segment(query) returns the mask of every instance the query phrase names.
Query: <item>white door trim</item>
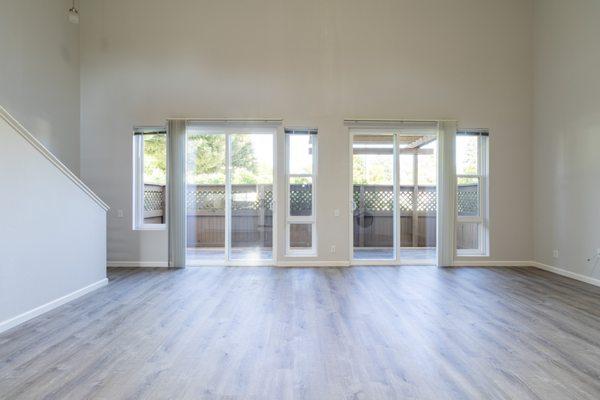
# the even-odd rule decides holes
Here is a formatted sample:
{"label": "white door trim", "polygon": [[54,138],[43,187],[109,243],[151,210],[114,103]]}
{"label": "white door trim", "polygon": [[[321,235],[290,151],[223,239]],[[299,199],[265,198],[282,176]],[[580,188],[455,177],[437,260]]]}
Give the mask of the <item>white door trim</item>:
{"label": "white door trim", "polygon": [[[225,240],[225,256],[223,261],[199,261],[188,264],[186,259],[186,265],[191,266],[213,266],[217,265],[232,266],[263,266],[276,265],[278,261],[278,215],[277,211],[278,183],[277,130],[277,126],[273,124],[225,124],[221,125],[215,124],[209,124],[205,125],[196,120],[188,122],[186,126],[186,146],[187,144],[187,138],[188,128],[192,127],[196,130],[200,131],[204,134],[224,135],[225,139]],[[232,194],[231,171],[231,137],[235,134],[262,134],[271,135],[272,139],[273,162],[272,193],[272,259],[246,260],[237,260],[231,259],[231,233],[232,223],[231,216]],[[187,247],[187,231],[186,237],[183,243],[183,247]],[[185,214],[187,208],[183,207]],[[188,171],[184,171],[184,176],[187,172]]]}

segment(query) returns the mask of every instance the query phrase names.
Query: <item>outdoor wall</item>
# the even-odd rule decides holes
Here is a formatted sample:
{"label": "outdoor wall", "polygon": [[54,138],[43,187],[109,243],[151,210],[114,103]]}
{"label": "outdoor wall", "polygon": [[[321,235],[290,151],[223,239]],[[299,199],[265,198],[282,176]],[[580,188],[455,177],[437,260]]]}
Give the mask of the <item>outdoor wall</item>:
{"label": "outdoor wall", "polygon": [[[214,117],[229,118],[262,117],[283,118],[286,125],[319,127],[319,170],[317,207],[319,260],[347,260],[349,255],[348,198],[349,171],[348,132],[342,122],[344,118],[457,118],[462,128],[490,128],[490,168],[491,260],[523,261],[532,259],[531,120],[532,96],[532,0],[493,0],[379,0],[366,2],[357,0],[231,1],[151,0],[82,0],[81,8],[82,176],[111,207],[108,225],[108,258],[112,261],[165,262],[167,257],[167,234],[163,231],[132,231],[132,126],[162,124],[167,117]],[[279,232],[280,252],[284,242],[284,231]],[[117,218],[118,209],[124,210],[124,218]],[[336,254],[329,253],[331,244],[336,246]],[[342,212],[338,218],[333,215],[336,208]]]}
{"label": "outdoor wall", "polygon": [[[588,277],[600,278],[600,264],[598,258],[588,263],[586,258],[593,257],[600,246],[600,81],[597,74],[600,69],[600,26],[597,21],[600,14],[600,2],[593,0],[540,0],[535,2],[534,135],[534,225],[535,259],[542,263]],[[555,249],[559,251],[557,259],[552,256]]]}
{"label": "outdoor wall", "polygon": [[30,131],[68,167],[76,174],[79,174],[80,156],[80,107],[79,26],[68,22],[67,11],[71,5],[70,0],[2,0],[0,7],[0,105],[8,111]]}

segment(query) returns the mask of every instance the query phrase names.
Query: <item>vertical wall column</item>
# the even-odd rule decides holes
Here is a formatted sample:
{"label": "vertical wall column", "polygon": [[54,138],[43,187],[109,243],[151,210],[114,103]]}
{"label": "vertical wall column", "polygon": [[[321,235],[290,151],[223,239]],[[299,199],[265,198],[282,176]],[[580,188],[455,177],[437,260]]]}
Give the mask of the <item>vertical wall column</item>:
{"label": "vertical wall column", "polygon": [[185,253],[186,247],[186,223],[185,212],[186,178],[185,169],[186,147],[186,124],[185,120],[167,120],[168,178],[167,182],[168,204],[168,213],[167,220],[169,244],[168,242],[169,258],[169,266],[173,268],[181,268],[185,267],[186,261]]}
{"label": "vertical wall column", "polygon": [[457,127],[456,121],[440,121],[439,125],[438,146],[439,155],[438,170],[437,242],[437,262],[438,266],[451,266],[454,260],[455,246],[455,206],[456,198],[455,157],[455,142]]}

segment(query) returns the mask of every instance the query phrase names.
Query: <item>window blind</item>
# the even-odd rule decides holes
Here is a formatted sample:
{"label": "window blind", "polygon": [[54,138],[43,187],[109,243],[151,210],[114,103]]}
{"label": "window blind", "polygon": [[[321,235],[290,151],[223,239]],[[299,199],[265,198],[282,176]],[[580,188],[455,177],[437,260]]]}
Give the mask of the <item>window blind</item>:
{"label": "window blind", "polygon": [[475,129],[471,130],[458,130],[456,134],[459,136],[481,136],[488,137],[489,135],[489,131],[485,130]]}
{"label": "window blind", "polygon": [[284,128],[285,134],[304,134],[315,135],[319,132],[317,128]]}
{"label": "window blind", "polygon": [[166,128],[164,127],[134,127],[134,128],[133,132],[134,136],[141,135],[149,135],[162,134],[166,134]]}

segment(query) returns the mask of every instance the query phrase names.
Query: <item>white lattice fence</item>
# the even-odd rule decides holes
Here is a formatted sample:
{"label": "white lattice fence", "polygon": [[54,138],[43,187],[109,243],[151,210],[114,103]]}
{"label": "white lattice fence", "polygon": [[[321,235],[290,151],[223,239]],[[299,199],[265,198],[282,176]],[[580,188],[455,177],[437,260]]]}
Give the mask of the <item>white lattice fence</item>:
{"label": "white lattice fence", "polygon": [[[394,203],[393,188],[391,185],[354,185],[353,197],[355,208],[369,212],[374,212],[385,211],[392,212]],[[422,214],[435,215],[437,208],[437,192],[435,186],[418,186],[415,191],[415,186],[400,186],[399,191],[399,204],[400,212],[405,213],[412,212],[416,194],[416,210]]]}
{"label": "white lattice fence", "polygon": [[145,184],[144,187],[144,223],[164,223],[165,209],[165,185]]}
{"label": "white lattice fence", "polygon": [[163,210],[165,203],[165,193],[164,186],[160,185],[146,184],[144,187],[144,211],[150,211]]}
{"label": "white lattice fence", "polygon": [[459,185],[457,192],[457,204],[458,214],[464,216],[474,216],[479,214],[479,185]]}
{"label": "white lattice fence", "polygon": [[[354,185],[353,198],[356,207],[355,214],[367,214],[370,219],[369,228],[364,227],[365,219],[355,218],[355,239],[359,242],[386,245],[390,238],[389,232],[392,222],[394,199],[392,185]],[[189,218],[193,218],[193,226],[201,230],[198,234],[208,237],[212,231],[219,233],[214,237],[222,237],[225,223],[225,185],[188,185],[186,193],[186,204]],[[249,227],[256,225],[252,220],[257,220],[260,211],[270,218],[272,213],[272,185],[233,185],[232,190],[232,206],[237,223],[241,226],[245,224]],[[410,221],[415,212],[419,219],[426,218],[435,220],[437,209],[437,195],[436,188],[431,186],[400,186],[398,196],[399,212],[403,219],[402,226],[407,226],[403,231],[408,232],[411,225]],[[460,215],[477,215],[479,204],[479,194],[477,185],[460,185],[457,192],[457,205]],[[165,194],[164,185],[145,185],[144,202],[144,209],[146,213],[154,215],[159,212],[162,219],[164,214]],[[312,207],[312,187],[308,185],[296,185],[291,188],[291,209],[298,213],[308,213]],[[427,224],[424,219],[418,225]]]}

